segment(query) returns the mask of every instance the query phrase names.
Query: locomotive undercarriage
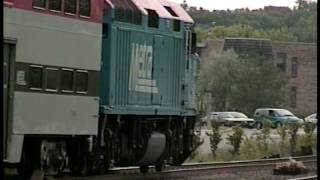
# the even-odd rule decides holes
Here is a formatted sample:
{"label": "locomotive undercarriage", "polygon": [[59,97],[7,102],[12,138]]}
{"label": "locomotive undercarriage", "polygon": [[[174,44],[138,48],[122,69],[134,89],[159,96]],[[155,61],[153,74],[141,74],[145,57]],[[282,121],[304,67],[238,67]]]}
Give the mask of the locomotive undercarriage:
{"label": "locomotive undercarriage", "polygon": [[179,165],[184,162],[186,158],[190,155],[194,148],[193,141],[195,121],[195,117],[162,116],[157,117],[135,116],[105,115],[100,117],[99,134],[95,142],[93,153],[95,157],[94,161],[96,164],[93,169],[100,168],[100,172],[108,169],[114,166],[140,166],[142,172],[146,172],[148,169],[148,165],[155,165],[157,171],[161,171],[165,164],[175,165]]}
{"label": "locomotive undercarriage", "polygon": [[141,172],[147,172],[149,165],[155,165],[156,171],[161,171],[166,164],[171,165],[181,165],[195,148],[193,140],[194,137],[195,117],[165,116],[152,117],[140,116],[102,115],[99,120],[99,129],[98,136],[49,136],[45,137],[33,136],[25,136],[22,158],[19,170],[22,174],[29,175],[36,169],[44,170],[48,174],[58,174],[62,172],[69,171],[74,175],[100,174],[104,174],[111,168],[115,166],[140,166]]}

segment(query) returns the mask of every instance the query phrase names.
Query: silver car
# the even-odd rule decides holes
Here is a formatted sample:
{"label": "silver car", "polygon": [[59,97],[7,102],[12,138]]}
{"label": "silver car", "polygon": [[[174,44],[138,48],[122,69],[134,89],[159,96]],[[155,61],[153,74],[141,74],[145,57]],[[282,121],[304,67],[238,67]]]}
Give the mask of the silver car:
{"label": "silver car", "polygon": [[312,114],[306,117],[305,116],[305,120],[304,118],[305,122],[308,122],[317,124],[317,113],[313,113],[315,114]]}
{"label": "silver car", "polygon": [[254,120],[250,118],[248,118],[245,114],[238,112],[222,112],[217,115],[216,121],[221,122],[226,125],[229,126],[235,125],[238,124],[244,125],[248,125],[254,122]]}

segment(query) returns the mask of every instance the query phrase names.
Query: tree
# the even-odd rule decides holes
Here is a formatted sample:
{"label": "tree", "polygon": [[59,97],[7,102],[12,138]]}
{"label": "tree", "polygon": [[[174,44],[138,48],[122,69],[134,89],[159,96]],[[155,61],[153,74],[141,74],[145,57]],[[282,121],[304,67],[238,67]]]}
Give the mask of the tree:
{"label": "tree", "polygon": [[217,109],[223,109],[226,107],[226,103],[227,95],[230,90],[230,88],[232,81],[232,74],[236,72],[236,67],[234,66],[237,62],[238,55],[233,52],[230,51],[226,52],[221,53],[223,54],[218,54],[214,57],[212,61],[204,65],[200,71],[199,90],[200,96],[210,91],[213,101],[211,105]]}
{"label": "tree", "polygon": [[[199,33],[203,33],[202,37],[209,38],[243,37],[258,38],[267,38],[272,40],[281,41],[316,42],[317,38],[317,1],[297,0],[295,9],[291,9],[287,7],[278,7],[270,6],[257,10],[245,10],[241,9],[233,10],[217,10],[209,11],[202,8],[200,10],[194,9],[189,11],[189,13],[193,18],[197,24],[198,28],[204,30]],[[215,22],[215,26],[213,29],[211,22]]]}
{"label": "tree", "polygon": [[237,55],[233,50],[228,50],[228,51],[215,55],[211,61],[204,65],[200,72],[200,79],[199,84],[200,94],[211,92],[212,98],[212,106],[214,110],[221,111],[231,108],[236,109],[247,114],[252,114],[255,109],[261,107],[282,107],[286,105],[288,100],[287,86],[287,78],[285,74],[262,57],[255,55]]}
{"label": "tree", "polygon": [[183,0],[183,4],[182,2],[181,7],[185,9],[186,11],[188,7],[187,1],[185,0]]}

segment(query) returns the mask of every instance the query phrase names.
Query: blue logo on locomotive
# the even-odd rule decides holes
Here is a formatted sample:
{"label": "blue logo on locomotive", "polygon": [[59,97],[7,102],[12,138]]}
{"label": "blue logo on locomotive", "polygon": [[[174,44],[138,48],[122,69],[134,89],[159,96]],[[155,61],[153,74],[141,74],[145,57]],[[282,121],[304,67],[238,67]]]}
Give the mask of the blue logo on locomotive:
{"label": "blue logo on locomotive", "polygon": [[146,43],[142,44],[134,43],[132,44],[131,55],[130,73],[129,82],[129,91],[134,91],[148,93],[158,93],[158,89],[156,85],[156,80],[152,79],[153,54],[153,47],[150,45],[146,45]]}

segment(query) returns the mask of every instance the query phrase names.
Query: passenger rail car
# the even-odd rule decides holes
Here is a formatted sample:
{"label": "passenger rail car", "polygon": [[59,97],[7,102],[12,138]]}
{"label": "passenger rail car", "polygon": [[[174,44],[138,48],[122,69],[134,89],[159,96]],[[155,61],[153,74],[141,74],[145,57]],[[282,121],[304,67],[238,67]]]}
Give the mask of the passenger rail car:
{"label": "passenger rail car", "polygon": [[22,174],[30,174],[33,169],[42,169],[51,174],[55,174],[68,169],[73,173],[103,173],[111,167],[135,165],[141,167],[141,171],[147,171],[149,165],[155,165],[159,172],[165,164],[180,165],[194,149],[194,129],[196,121],[195,90],[198,57],[194,54],[195,46],[194,22],[186,12],[178,4],[163,0],[31,0],[24,1],[14,0],[4,0],[4,82],[3,87],[4,93],[3,110],[4,140],[3,138],[4,162],[19,164],[19,169]]}

